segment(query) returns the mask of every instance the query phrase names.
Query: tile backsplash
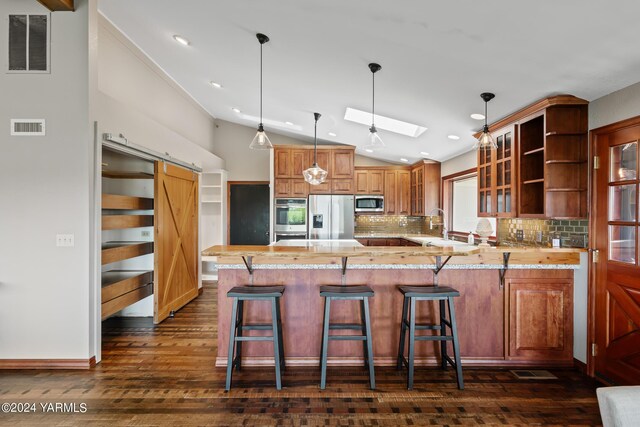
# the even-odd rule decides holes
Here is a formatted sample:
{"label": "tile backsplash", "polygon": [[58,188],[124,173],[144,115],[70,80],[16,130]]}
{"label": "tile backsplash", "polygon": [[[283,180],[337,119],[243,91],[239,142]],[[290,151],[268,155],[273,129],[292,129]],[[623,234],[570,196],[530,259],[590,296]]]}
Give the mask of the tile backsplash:
{"label": "tile backsplash", "polygon": [[[499,244],[521,244],[534,246],[551,247],[553,236],[557,234],[561,240],[561,246],[567,246],[585,247],[588,243],[588,220],[550,220],[532,219],[508,218],[506,219],[498,219],[497,232]],[[572,245],[571,239],[572,235],[585,243]],[[523,240],[518,242],[517,235],[518,230],[523,230]]]}
{"label": "tile backsplash", "polygon": [[[396,215],[356,215],[355,220],[355,234],[383,233],[396,234],[418,234],[441,235],[441,227],[435,224],[441,224],[441,218],[437,216],[429,217],[420,217]],[[433,228],[429,227],[431,218],[433,223]]]}

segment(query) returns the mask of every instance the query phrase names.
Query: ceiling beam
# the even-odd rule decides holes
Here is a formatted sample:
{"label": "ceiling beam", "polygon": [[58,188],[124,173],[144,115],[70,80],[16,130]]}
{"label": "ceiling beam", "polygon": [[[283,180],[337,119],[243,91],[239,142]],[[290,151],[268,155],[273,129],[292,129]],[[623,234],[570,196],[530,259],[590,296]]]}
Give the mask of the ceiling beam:
{"label": "ceiling beam", "polygon": [[74,4],[74,0],[37,0],[52,12],[59,11],[75,11]]}

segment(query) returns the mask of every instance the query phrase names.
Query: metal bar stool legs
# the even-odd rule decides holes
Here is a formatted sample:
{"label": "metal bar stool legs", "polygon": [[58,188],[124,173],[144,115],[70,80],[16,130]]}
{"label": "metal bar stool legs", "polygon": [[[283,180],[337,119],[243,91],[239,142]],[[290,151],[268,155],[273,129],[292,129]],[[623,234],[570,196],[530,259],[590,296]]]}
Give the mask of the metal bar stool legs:
{"label": "metal bar stool legs", "polygon": [[[368,298],[374,295],[373,291],[368,287],[364,286],[322,286],[320,294],[324,298],[324,305],[323,328],[320,359],[321,378],[320,387],[323,391],[326,387],[326,377],[328,353],[328,345],[330,340],[357,340],[363,342],[363,352],[365,365],[368,369],[370,384],[370,389],[375,389],[375,376],[373,356],[372,335],[370,316],[369,303]],[[352,300],[359,301],[360,305],[360,315],[361,319],[360,323],[330,323],[331,304],[332,300]],[[362,333],[359,335],[331,335],[329,330],[358,330]]]}
{"label": "metal bar stool legs", "polygon": [[[407,386],[409,390],[413,389],[415,364],[415,341],[440,341],[441,347],[441,357],[440,366],[446,370],[448,363],[455,368],[458,388],[462,390],[464,386],[454,305],[452,299],[460,294],[452,288],[431,286],[427,287],[407,287],[399,287],[404,296],[397,364],[397,370],[402,369],[403,364],[408,367]],[[438,301],[439,309],[439,322],[435,324],[416,324],[416,301],[424,301]],[[417,330],[432,330],[439,331],[439,335],[416,335]],[[447,341],[453,341],[454,360],[447,353]],[[408,356],[405,360],[404,353],[407,332],[409,333]],[[447,319],[446,307],[449,312],[449,318]],[[451,332],[447,335],[447,327]]]}
{"label": "metal bar stool legs", "polygon": [[[231,387],[233,370],[234,366],[238,372],[241,368],[242,344],[245,341],[272,341],[274,348],[274,359],[276,382],[276,389],[282,390],[281,373],[284,369],[285,363],[280,301],[284,290],[283,286],[251,286],[247,287],[234,287],[226,295],[233,298],[230,328],[225,391],[229,391]],[[263,324],[244,324],[244,304],[246,300],[269,302],[271,307],[271,322]],[[270,330],[273,335],[265,336],[247,336],[242,333],[250,330]]]}

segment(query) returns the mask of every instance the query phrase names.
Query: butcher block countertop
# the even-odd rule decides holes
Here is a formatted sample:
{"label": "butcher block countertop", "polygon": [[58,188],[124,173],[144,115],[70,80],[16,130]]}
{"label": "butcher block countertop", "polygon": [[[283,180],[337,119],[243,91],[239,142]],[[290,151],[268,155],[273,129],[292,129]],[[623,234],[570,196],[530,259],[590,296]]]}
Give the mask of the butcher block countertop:
{"label": "butcher block countertop", "polygon": [[203,251],[201,255],[217,257],[218,268],[229,268],[244,267],[242,257],[253,257],[253,263],[258,268],[337,268],[342,258],[348,257],[350,268],[384,269],[389,268],[432,268],[437,262],[436,256],[444,260],[451,257],[445,268],[485,269],[502,268],[507,254],[509,268],[542,269],[556,269],[577,268],[580,263],[580,254],[585,249],[565,248],[516,247],[506,246],[486,248],[457,243],[450,246],[418,246],[378,247],[374,246],[352,247],[336,245],[280,246],[247,246],[239,245],[213,246]]}

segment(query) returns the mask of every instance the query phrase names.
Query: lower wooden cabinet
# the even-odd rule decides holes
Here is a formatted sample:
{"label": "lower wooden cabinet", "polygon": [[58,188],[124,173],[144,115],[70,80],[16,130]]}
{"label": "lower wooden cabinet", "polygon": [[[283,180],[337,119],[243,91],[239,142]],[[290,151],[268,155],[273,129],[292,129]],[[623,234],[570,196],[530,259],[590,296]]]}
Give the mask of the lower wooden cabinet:
{"label": "lower wooden cabinet", "polygon": [[508,316],[505,320],[507,337],[506,360],[512,360],[523,359],[544,362],[573,360],[573,302],[572,279],[562,279],[532,278],[530,279],[508,279],[506,284],[507,290],[505,301]]}

